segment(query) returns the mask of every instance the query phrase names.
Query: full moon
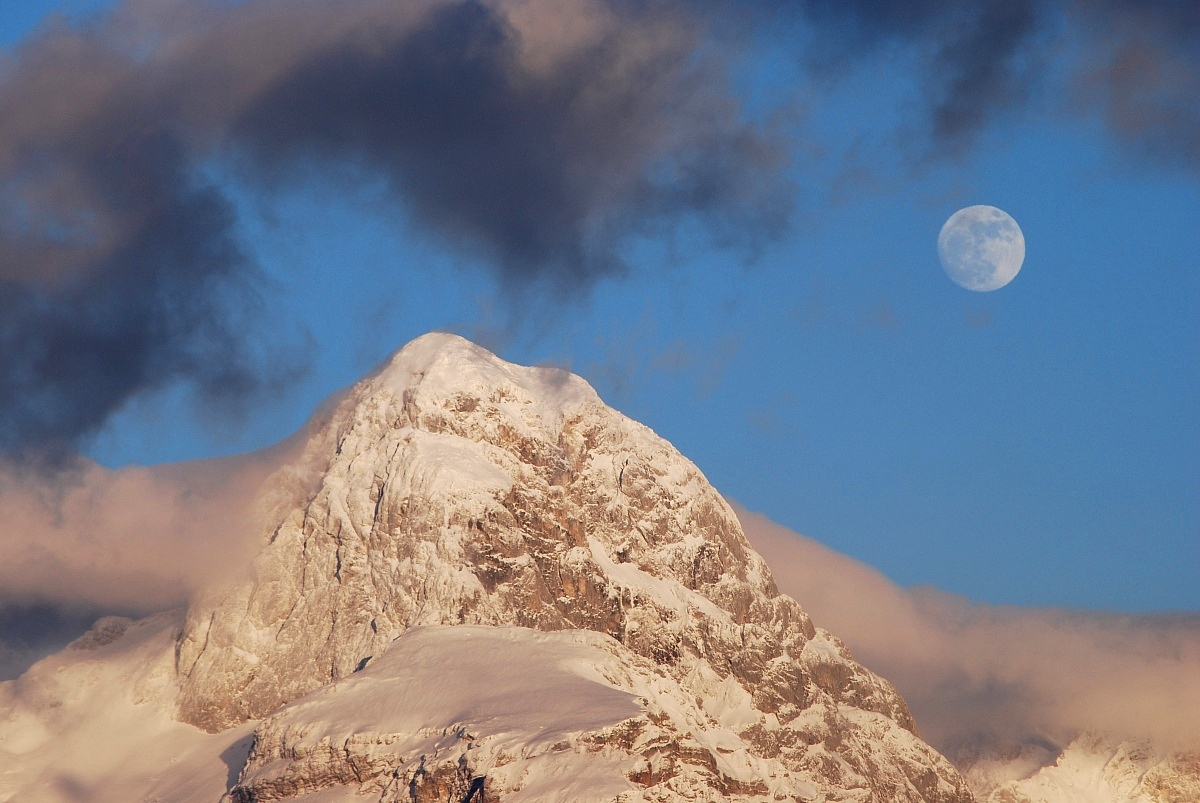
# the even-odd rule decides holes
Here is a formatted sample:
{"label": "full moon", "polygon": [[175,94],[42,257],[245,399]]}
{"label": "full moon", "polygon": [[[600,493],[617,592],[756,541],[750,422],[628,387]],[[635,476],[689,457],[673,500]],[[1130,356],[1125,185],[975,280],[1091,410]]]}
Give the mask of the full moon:
{"label": "full moon", "polygon": [[943,268],[952,280],[966,289],[978,292],[992,291],[1007,285],[1019,271],[1025,258],[1025,241],[1020,228],[1012,217],[998,208],[986,205],[975,205],[958,210],[943,225],[938,238],[938,255]]}

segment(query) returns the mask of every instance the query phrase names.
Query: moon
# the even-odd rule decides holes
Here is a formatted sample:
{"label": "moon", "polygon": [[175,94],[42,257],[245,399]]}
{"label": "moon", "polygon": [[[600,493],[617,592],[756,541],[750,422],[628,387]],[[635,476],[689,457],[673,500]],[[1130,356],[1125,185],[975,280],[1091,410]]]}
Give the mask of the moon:
{"label": "moon", "polygon": [[1002,288],[1014,279],[1021,268],[1025,255],[1025,240],[1017,222],[1003,210],[987,205],[976,205],[961,209],[953,214],[942,227],[938,239],[938,255],[944,271],[954,282],[971,291],[986,292]]}

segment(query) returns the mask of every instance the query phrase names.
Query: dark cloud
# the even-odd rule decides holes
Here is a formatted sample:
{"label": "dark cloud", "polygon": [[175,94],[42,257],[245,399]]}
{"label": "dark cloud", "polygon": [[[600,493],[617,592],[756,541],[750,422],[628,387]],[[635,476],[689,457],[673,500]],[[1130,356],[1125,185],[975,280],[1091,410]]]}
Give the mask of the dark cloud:
{"label": "dark cloud", "polygon": [[493,268],[510,300],[533,288],[552,298],[583,297],[598,278],[623,274],[630,238],[671,232],[683,219],[698,219],[717,245],[753,244],[782,230],[789,216],[784,144],[742,104],[730,74],[759,35],[788,39],[811,68],[830,70],[895,46],[916,55],[930,133],[943,153],[967,147],[975,133],[1036,89],[1046,60],[1077,45],[1088,65],[1074,85],[1124,142],[1163,161],[1194,166],[1200,162],[1200,34],[1194,2],[938,0],[782,0],[752,4],[728,0],[361,0],[350,4],[321,0],[131,0],[81,24],[49,23],[0,62],[0,415],[0,452],[72,447],[138,394],[185,381],[207,399],[238,399],[285,381],[300,363],[279,357],[282,340],[262,303],[262,278],[240,241],[231,183],[252,197],[303,188],[386,201],[383,210],[443,245]]}
{"label": "dark cloud", "polygon": [[272,328],[258,323],[257,272],[240,245],[235,212],[214,173],[266,192],[311,183],[349,192],[382,184],[395,204],[389,214],[405,215],[431,236],[493,266],[509,290],[540,284],[560,295],[583,294],[597,278],[625,271],[619,250],[629,236],[670,228],[681,215],[697,215],[716,233],[752,242],[783,227],[788,197],[777,175],[781,152],[745,120],[726,88],[722,59],[700,54],[701,27],[681,6],[610,0],[431,1],[407,3],[256,0],[239,4],[150,0],[126,5],[81,26],[51,25],[18,47],[0,77],[0,129],[0,451],[73,445],[138,393],[187,379],[205,396],[236,398],[270,381],[255,340]]}
{"label": "dark cloud", "polygon": [[233,209],[217,187],[203,179],[193,149],[148,69],[119,52],[101,29],[53,28],[22,48],[0,76],[0,108],[15,110],[0,121],[0,407],[0,451],[69,454],[78,439],[96,430],[135,394],[187,378],[205,400],[239,399],[286,376],[295,363],[277,362],[269,369],[256,356],[259,276],[237,242]]}
{"label": "dark cloud", "polygon": [[[689,212],[739,221],[749,240],[781,225],[787,205],[783,195],[761,190],[780,186],[766,177],[780,159],[771,146],[737,120],[737,109],[720,90],[720,74],[694,61],[695,35],[686,17],[652,11],[640,4],[543,3],[494,6],[476,1],[439,6],[415,26],[385,34],[357,32],[309,54],[240,115],[231,135],[246,157],[247,171],[283,182],[313,161],[356,168],[382,179],[419,221],[449,241],[471,244],[509,280],[548,279],[556,290],[586,289],[596,277],[624,271],[618,248],[624,236]],[[578,26],[575,42],[546,41],[566,26]]]}
{"label": "dark cloud", "polygon": [[12,451],[28,445],[68,450],[77,438],[96,429],[136,391],[162,387],[185,376],[207,397],[241,396],[272,378],[246,349],[252,339],[240,325],[255,314],[254,274],[231,236],[232,212],[214,188],[191,185],[174,142],[154,135],[108,147],[105,157],[80,166],[110,194],[126,196],[106,201],[106,213],[115,207],[129,227],[100,253],[87,253],[69,276],[42,281],[9,280],[0,284],[0,400],[0,449]]}
{"label": "dark cloud", "polygon": [[1089,64],[1075,84],[1080,96],[1088,104],[1099,108],[1118,140],[1162,165],[1194,171],[1200,170],[1200,6],[1188,0],[1159,0],[1147,3],[1121,2],[1117,0],[1081,0],[1078,6],[1089,36],[1097,45],[1088,52]]}

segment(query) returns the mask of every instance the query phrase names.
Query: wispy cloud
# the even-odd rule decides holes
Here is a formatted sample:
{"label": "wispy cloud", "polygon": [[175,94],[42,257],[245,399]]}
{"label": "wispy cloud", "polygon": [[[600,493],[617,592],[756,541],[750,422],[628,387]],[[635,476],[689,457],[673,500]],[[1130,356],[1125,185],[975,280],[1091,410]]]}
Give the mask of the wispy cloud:
{"label": "wispy cloud", "polygon": [[899,44],[916,48],[921,71],[922,95],[927,110],[932,134],[946,149],[961,150],[987,123],[1024,102],[1028,87],[1035,83],[1038,36],[1053,5],[1026,0],[985,0],[981,2],[959,2],[955,0],[923,0],[917,3],[894,0],[853,0],[839,3],[820,0],[781,1],[775,5],[797,12],[818,30],[817,44],[803,55],[806,61],[816,69],[835,73],[855,63],[864,53]]}
{"label": "wispy cloud", "polygon": [[1131,615],[977,605],[933,589],[904,590],[870,567],[739,507],[738,515],[753,546],[765,557],[781,590],[797,599],[818,624],[843,639],[858,659],[896,684],[908,702],[926,739],[945,752],[979,739],[1004,743],[1046,739],[1061,745],[1080,732],[1093,729],[1118,737],[1151,738],[1167,747],[1200,742],[1200,724],[1193,713],[1200,709],[1200,614]]}
{"label": "wispy cloud", "polygon": [[[769,12],[801,19],[813,29],[815,42],[801,56],[815,70],[836,76],[869,55],[890,48],[905,48],[914,59],[929,132],[942,152],[961,153],[988,124],[1024,107],[1029,100],[1046,90],[1046,76],[1067,76],[1071,86],[1053,88],[1056,95],[1070,89],[1078,111],[1089,114],[1098,111],[1126,144],[1169,166],[1200,167],[1200,12],[1188,0],[1060,0],[1040,3],[1033,0],[920,0],[911,3],[900,0],[779,0],[762,6]],[[1063,59],[1078,59],[1078,64],[1064,66]]]}
{"label": "wispy cloud", "polygon": [[1076,80],[1076,89],[1082,104],[1098,107],[1113,133],[1128,146],[1163,165],[1193,171],[1200,170],[1200,8],[1186,0],[1159,0],[1147,3],[1125,2],[1118,0],[1093,0],[1079,3],[1081,25],[1086,26],[1089,39],[1097,45],[1087,51],[1087,64]]}

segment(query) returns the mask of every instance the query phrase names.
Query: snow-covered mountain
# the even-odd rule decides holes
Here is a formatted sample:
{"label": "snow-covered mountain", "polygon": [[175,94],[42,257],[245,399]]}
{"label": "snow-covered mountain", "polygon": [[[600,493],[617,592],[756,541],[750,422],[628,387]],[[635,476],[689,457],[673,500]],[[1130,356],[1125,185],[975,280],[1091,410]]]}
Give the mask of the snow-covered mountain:
{"label": "snow-covered mountain", "polygon": [[1200,800],[1200,752],[1159,749],[1148,742],[1112,739],[1096,733],[1084,733],[1061,749],[1048,744],[1025,744],[1002,750],[964,750],[955,758],[982,803],[1195,803]]}
{"label": "snow-covered mountain", "polygon": [[796,600],[778,593],[767,566],[747,543],[733,511],[690,462],[654,433],[605,406],[583,380],[558,370],[516,367],[455,336],[435,334],[413,341],[372,377],[355,387],[311,434],[301,458],[278,471],[262,491],[269,522],[250,571],[202,594],[186,610],[139,621],[105,619],[83,639],[0,688],[0,800],[307,800],[418,800],[561,801],[805,800],[822,801],[970,801],[973,795],[956,769],[919,738],[907,707],[891,684],[857,664],[837,638],[814,626]]}

